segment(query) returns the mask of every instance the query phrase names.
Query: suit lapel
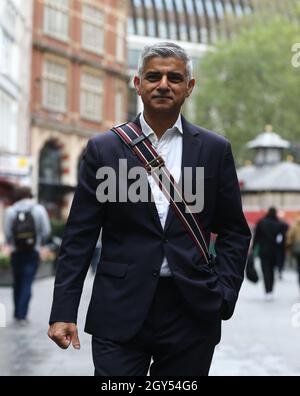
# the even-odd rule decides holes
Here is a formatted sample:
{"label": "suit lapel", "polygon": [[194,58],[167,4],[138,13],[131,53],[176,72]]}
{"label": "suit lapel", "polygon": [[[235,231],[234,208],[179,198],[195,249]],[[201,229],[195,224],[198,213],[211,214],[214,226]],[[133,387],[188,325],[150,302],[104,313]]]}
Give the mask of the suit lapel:
{"label": "suit lapel", "polygon": [[[186,121],[184,117],[182,117],[183,133],[183,148],[181,168],[181,178],[179,183],[180,185],[182,181],[182,188],[184,187],[183,178],[184,168],[188,167],[195,168],[198,164],[202,145],[202,141],[198,138],[198,133],[195,127],[191,124]],[[151,201],[146,203],[147,207],[151,211],[153,219],[156,225],[162,230],[161,224],[155,203],[153,197],[149,183],[148,184],[148,196],[151,196]],[[128,161],[128,169],[137,166],[142,166],[140,161],[136,155],[123,143],[123,148],[125,156]],[[170,205],[167,217],[164,231],[166,231],[170,226],[175,216],[174,210],[173,210]],[[139,120],[140,115],[133,121],[141,130],[141,126]]]}
{"label": "suit lapel", "polygon": [[[183,133],[183,148],[181,170],[181,177],[179,183],[184,191],[184,182],[183,178],[184,172],[184,168],[191,167],[189,168],[194,168],[198,165],[202,146],[202,141],[198,138],[198,133],[195,127],[191,124],[186,121],[184,117],[182,117]],[[165,232],[169,228],[176,215],[175,215],[174,211],[170,205],[167,217],[165,227]]]}
{"label": "suit lapel", "polygon": [[[154,223],[162,230],[162,226],[160,220],[157,210],[149,183],[148,184],[148,197],[151,197],[151,200],[146,203],[145,204],[150,211],[152,215]],[[130,149],[124,144],[123,143],[123,148],[125,156],[128,162],[128,170],[132,168],[133,167],[143,166],[141,162],[134,152]],[[138,116],[133,122],[137,125],[140,130],[142,128],[141,127],[139,119],[140,119],[140,115],[138,115]]]}

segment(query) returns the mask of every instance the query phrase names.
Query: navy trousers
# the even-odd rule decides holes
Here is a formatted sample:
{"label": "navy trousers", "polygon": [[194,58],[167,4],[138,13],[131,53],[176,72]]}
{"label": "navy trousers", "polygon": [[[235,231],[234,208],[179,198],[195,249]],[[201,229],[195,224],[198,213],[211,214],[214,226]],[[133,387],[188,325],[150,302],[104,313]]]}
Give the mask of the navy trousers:
{"label": "navy trousers", "polygon": [[275,254],[273,255],[265,256],[261,256],[261,263],[263,275],[265,289],[266,293],[270,293],[273,291],[274,283],[274,271],[277,260],[277,255]]}
{"label": "navy trousers", "polygon": [[31,296],[31,291],[32,285],[36,272],[38,268],[39,260],[39,254],[36,250],[31,252],[13,252],[11,256],[11,262],[13,271],[14,285],[14,304],[15,308],[14,315],[15,319],[22,320],[27,318],[28,309]]}
{"label": "navy trousers", "polygon": [[121,343],[111,340],[92,337],[92,343],[93,357],[96,376],[146,376],[150,369],[150,376],[207,376],[209,371],[215,347],[220,340],[221,330],[221,321],[212,324],[201,322],[187,306],[171,278],[160,278],[154,300],[143,327],[133,339],[125,343]]}

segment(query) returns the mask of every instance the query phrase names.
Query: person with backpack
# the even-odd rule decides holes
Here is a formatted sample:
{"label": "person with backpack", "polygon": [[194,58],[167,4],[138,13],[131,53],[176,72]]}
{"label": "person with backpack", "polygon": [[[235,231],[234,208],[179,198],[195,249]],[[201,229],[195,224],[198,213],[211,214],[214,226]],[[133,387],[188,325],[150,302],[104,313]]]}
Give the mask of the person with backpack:
{"label": "person with backpack", "polygon": [[14,282],[13,286],[14,296],[14,318],[18,324],[23,325],[27,324],[27,317],[31,293],[32,284],[37,271],[40,258],[40,249],[43,243],[50,233],[51,230],[48,215],[44,207],[34,202],[30,187],[20,187],[16,190],[15,197],[15,203],[6,210],[4,221],[4,231],[7,243],[11,248],[11,262]]}

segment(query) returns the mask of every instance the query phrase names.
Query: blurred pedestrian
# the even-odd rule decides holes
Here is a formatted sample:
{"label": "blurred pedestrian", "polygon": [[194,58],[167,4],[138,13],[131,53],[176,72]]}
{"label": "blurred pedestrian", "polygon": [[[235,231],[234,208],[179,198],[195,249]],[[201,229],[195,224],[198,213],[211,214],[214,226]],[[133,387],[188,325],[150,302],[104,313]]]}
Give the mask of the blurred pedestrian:
{"label": "blurred pedestrian", "polygon": [[281,248],[283,224],[278,218],[276,209],[273,207],[269,209],[267,213],[257,224],[254,235],[253,247],[254,249],[258,248],[262,269],[267,302],[273,300],[274,276],[274,270],[282,256],[281,255]]}
{"label": "blurred pedestrian", "polygon": [[278,256],[277,265],[277,269],[279,274],[279,278],[281,281],[286,259],[286,236],[289,228],[288,224],[281,219],[280,219],[282,226],[281,224],[281,229],[277,236]]}
{"label": "blurred pedestrian", "polygon": [[287,234],[286,243],[287,248],[295,259],[296,259],[297,263],[298,279],[299,287],[300,289],[300,217],[298,217],[294,224],[292,226],[289,230]]}
{"label": "blurred pedestrian", "polygon": [[27,324],[27,317],[31,293],[32,284],[37,271],[40,258],[40,252],[41,246],[50,233],[50,225],[48,215],[44,207],[34,202],[30,187],[20,187],[16,190],[15,197],[15,203],[6,210],[4,221],[4,230],[7,243],[10,245],[12,251],[11,256],[11,262],[13,274],[14,308],[14,317],[18,324],[23,325]]}

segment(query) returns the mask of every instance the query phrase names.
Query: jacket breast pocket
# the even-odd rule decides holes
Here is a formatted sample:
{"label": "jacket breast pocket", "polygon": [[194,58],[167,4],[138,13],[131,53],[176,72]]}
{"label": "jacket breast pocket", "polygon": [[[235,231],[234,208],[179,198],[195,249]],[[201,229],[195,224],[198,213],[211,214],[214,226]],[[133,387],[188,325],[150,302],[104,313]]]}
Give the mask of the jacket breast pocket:
{"label": "jacket breast pocket", "polygon": [[119,263],[107,261],[101,261],[99,264],[99,269],[98,267],[97,275],[111,276],[111,277],[120,278],[124,278],[126,275],[128,271],[128,264],[126,263]]}

